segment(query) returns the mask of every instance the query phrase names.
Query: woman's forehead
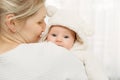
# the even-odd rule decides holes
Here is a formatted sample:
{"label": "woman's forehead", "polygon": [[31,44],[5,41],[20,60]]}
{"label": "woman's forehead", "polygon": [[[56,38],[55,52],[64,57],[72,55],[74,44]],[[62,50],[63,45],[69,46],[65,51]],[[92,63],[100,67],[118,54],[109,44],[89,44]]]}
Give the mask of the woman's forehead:
{"label": "woman's forehead", "polygon": [[46,7],[44,6],[42,6],[38,12],[34,15],[32,16],[36,16],[36,18],[40,19],[38,20],[43,20],[46,16]]}

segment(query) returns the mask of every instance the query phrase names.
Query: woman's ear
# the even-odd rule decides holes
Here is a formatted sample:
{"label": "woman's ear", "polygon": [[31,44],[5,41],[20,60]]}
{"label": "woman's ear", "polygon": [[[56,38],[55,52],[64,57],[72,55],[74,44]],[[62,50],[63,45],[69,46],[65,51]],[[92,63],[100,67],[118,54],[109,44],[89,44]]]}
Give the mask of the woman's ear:
{"label": "woman's ear", "polygon": [[14,16],[14,14],[10,14],[6,15],[5,19],[6,17],[6,21],[5,22],[9,30],[14,33],[15,32],[16,32],[15,24],[15,20],[11,18],[15,17]]}

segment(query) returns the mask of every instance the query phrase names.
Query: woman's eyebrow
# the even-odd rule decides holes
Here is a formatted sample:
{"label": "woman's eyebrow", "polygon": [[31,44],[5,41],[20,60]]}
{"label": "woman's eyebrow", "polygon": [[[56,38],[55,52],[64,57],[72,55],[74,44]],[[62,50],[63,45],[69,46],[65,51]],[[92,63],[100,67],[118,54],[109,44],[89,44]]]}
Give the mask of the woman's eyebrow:
{"label": "woman's eyebrow", "polygon": [[40,21],[44,20],[46,16],[43,16],[42,20],[41,18]]}

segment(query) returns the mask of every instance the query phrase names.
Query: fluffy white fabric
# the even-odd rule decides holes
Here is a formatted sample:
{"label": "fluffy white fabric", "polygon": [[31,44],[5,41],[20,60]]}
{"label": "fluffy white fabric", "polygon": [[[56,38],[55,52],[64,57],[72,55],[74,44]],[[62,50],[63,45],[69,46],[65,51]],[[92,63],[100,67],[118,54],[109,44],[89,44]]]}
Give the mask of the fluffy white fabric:
{"label": "fluffy white fabric", "polygon": [[79,60],[83,62],[85,69],[86,72],[88,77],[88,80],[108,80],[108,77],[104,70],[102,65],[99,61],[92,53],[87,51],[87,49],[85,50],[81,50],[81,45],[80,44],[76,42],[71,50],[71,51],[74,55],[78,57]]}
{"label": "fluffy white fabric", "polygon": [[93,30],[90,26],[92,25],[89,25],[81,18],[79,13],[77,13],[79,12],[71,9],[59,9],[59,11],[56,7],[52,6],[48,6],[47,9],[47,13],[50,18],[49,18],[48,22],[49,26],[48,26],[50,29],[51,25],[61,25],[67,27],[69,29],[74,30],[72,31],[76,32],[78,41],[82,40],[85,44],[85,37],[88,36],[92,35],[93,34]]}
{"label": "fluffy white fabric", "polygon": [[0,55],[0,80],[68,80],[66,79],[73,80],[87,80],[87,77],[81,62],[74,56],[71,54],[65,49],[61,47],[55,45],[51,43],[46,43],[47,42],[43,43],[39,43],[27,44],[23,44],[10,51],[7,52],[2,55]]}

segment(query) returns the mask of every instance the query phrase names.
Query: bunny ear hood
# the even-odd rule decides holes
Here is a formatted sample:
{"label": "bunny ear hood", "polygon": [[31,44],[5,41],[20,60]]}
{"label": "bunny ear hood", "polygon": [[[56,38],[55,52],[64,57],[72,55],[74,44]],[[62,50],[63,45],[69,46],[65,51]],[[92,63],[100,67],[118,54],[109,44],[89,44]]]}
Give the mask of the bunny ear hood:
{"label": "bunny ear hood", "polygon": [[59,9],[58,11],[56,7],[54,7],[48,6],[47,9],[47,13],[49,17],[48,22],[48,29],[53,25],[61,25],[66,27],[67,28],[72,30],[76,33],[77,41],[81,43],[82,40],[83,44],[81,45],[86,45],[86,37],[92,35],[93,33],[93,29],[91,29],[89,25],[84,21],[82,19],[77,11],[68,9],[67,10],[65,9]]}

